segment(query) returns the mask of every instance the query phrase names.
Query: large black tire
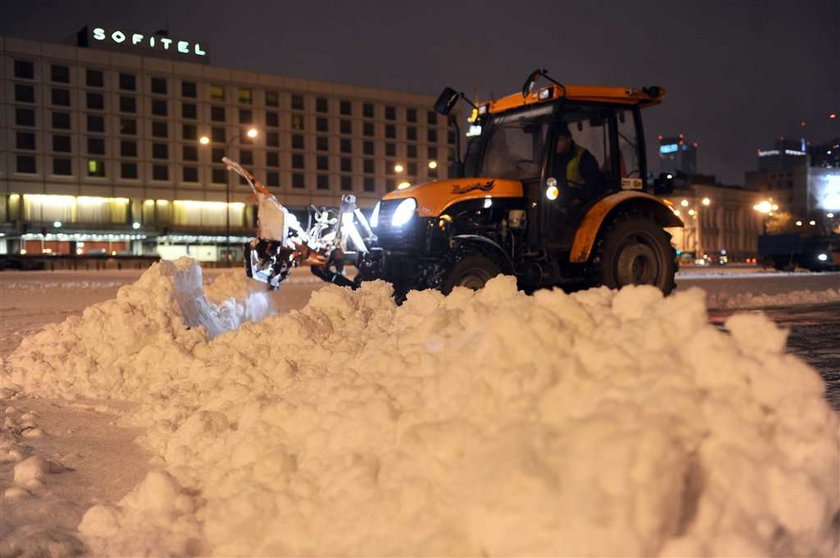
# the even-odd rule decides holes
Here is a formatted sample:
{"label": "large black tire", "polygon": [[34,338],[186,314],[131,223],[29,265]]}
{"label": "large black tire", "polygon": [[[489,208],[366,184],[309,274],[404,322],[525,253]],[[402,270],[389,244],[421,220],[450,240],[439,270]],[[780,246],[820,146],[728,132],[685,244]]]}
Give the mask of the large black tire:
{"label": "large black tire", "polygon": [[483,288],[490,279],[501,273],[501,267],[493,260],[483,255],[477,254],[471,254],[460,259],[445,276],[441,284],[441,291],[445,294],[449,294],[455,286],[461,286],[476,290]]}
{"label": "large black tire", "polygon": [[620,288],[627,285],[650,285],[658,287],[665,294],[669,294],[675,287],[676,260],[674,248],[670,244],[670,235],[666,232],[649,217],[639,213],[619,216],[606,226],[600,235],[592,258],[593,270],[590,282],[595,285],[603,285],[613,288]]}

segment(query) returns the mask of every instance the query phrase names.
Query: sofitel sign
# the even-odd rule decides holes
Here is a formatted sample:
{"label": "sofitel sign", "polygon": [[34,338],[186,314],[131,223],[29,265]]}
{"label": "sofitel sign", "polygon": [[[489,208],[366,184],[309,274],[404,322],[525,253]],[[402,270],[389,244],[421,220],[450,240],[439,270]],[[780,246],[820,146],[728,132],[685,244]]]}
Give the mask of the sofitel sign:
{"label": "sofitel sign", "polygon": [[144,53],[171,57],[188,58],[198,61],[207,62],[207,52],[201,43],[170,37],[164,32],[149,34],[121,29],[92,26],[86,26],[78,33],[79,46],[105,48],[118,51],[138,50]]}

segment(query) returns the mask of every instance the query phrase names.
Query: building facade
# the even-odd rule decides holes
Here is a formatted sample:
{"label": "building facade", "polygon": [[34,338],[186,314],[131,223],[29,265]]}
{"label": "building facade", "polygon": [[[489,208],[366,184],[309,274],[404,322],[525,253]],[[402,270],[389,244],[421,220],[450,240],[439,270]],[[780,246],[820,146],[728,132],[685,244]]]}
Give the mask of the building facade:
{"label": "building facade", "polygon": [[[431,110],[435,97],[236,70],[142,52],[103,50],[0,37],[0,251],[78,254],[119,253],[159,253],[167,257],[188,254],[201,259],[218,259],[220,246],[237,246],[253,231],[254,211],[249,187],[222,165],[221,156],[229,156],[253,171],[287,207],[304,216],[309,205],[337,206],[343,193],[356,194],[361,206],[370,209],[378,198],[402,182],[428,181],[445,175],[455,139],[444,118]],[[258,133],[253,140],[244,132],[253,127]]]}
{"label": "building facade", "polygon": [[697,174],[697,153],[700,145],[696,142],[689,143],[685,140],[683,134],[678,135],[670,137],[658,136],[659,146],[659,159],[662,172],[666,172],[681,173],[688,176]]}

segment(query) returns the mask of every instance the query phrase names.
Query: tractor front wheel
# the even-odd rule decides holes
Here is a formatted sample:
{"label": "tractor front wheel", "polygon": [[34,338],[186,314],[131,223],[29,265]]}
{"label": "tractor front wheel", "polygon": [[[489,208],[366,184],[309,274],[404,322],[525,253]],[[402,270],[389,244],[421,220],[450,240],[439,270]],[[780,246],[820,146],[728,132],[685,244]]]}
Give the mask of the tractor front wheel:
{"label": "tractor front wheel", "polygon": [[486,256],[476,254],[465,256],[456,263],[442,281],[441,290],[444,294],[449,294],[455,286],[460,286],[476,290],[483,288],[490,279],[501,273],[501,269],[497,263]]}
{"label": "tractor front wheel", "polygon": [[600,236],[592,261],[595,270],[592,283],[613,288],[620,288],[627,285],[655,285],[667,295],[676,287],[674,279],[676,271],[675,252],[670,243],[670,235],[651,219],[643,214],[635,213],[619,217],[609,224]]}

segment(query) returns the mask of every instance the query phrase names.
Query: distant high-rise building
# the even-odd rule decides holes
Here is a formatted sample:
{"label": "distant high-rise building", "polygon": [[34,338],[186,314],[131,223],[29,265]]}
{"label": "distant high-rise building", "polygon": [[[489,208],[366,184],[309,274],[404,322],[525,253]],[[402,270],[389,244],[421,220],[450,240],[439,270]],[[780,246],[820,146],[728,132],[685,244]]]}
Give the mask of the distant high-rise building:
{"label": "distant high-rise building", "polygon": [[774,148],[765,150],[757,149],[757,169],[761,171],[789,171],[795,167],[803,164],[807,152],[804,140],[792,140],[781,137],[775,143]]}
{"label": "distant high-rise building", "polygon": [[661,170],[664,172],[680,172],[690,176],[697,174],[697,153],[699,146],[698,142],[689,143],[685,141],[683,134],[677,136],[667,137],[659,136],[659,155]]}

